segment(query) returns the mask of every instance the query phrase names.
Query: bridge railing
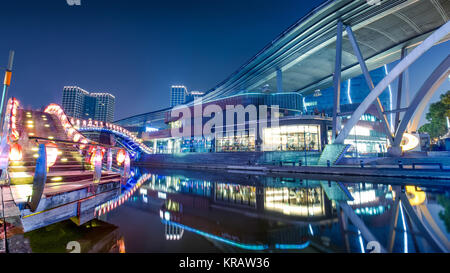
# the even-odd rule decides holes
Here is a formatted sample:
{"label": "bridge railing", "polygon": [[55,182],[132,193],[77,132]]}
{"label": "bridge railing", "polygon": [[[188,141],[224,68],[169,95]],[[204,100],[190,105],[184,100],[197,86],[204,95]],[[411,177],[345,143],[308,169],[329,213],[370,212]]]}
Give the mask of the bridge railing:
{"label": "bridge railing", "polygon": [[111,171],[114,169],[119,171],[121,175],[121,181],[122,183],[128,179],[130,175],[130,159],[128,153],[123,149],[107,145],[98,145],[98,143],[93,143],[87,144],[63,140],[38,137],[29,137],[30,141],[35,143],[37,148],[38,153],[36,154],[35,173],[33,177],[33,187],[31,199],[28,203],[31,211],[35,211],[39,205],[45,186],[48,171],[57,161],[64,162],[63,159],[67,162],[67,152],[78,153],[82,169],[79,174],[83,174],[87,171],[92,171],[92,182],[94,185],[100,181],[102,174],[102,170]]}

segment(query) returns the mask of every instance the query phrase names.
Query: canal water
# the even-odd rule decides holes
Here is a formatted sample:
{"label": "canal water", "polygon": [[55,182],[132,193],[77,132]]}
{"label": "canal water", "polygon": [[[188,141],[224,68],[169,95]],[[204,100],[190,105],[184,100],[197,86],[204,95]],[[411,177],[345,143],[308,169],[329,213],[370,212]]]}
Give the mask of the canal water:
{"label": "canal water", "polygon": [[[97,220],[79,227],[69,220],[30,232],[26,234],[33,252],[131,252],[162,253],[181,252],[185,253],[208,252],[348,252],[363,253],[383,251],[402,253],[427,252],[440,252],[450,244],[450,189],[435,181],[367,180],[362,178],[337,179],[332,177],[273,177],[258,173],[216,172],[133,168],[133,177],[124,189],[121,197],[97,208]],[[354,221],[355,216],[363,221]]]}

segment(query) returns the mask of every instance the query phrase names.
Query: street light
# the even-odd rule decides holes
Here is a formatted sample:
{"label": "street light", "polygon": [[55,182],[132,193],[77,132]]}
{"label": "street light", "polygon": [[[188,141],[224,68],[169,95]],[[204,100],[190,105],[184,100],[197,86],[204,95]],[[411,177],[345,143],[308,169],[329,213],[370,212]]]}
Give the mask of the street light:
{"label": "street light", "polygon": [[1,112],[0,119],[0,129],[3,128],[3,125],[5,114],[3,110],[5,102],[5,100],[7,100],[8,87],[10,86],[12,74],[12,70],[14,55],[14,51],[10,49],[8,65],[5,72],[5,76],[4,80],[2,96],[0,104],[0,114]]}

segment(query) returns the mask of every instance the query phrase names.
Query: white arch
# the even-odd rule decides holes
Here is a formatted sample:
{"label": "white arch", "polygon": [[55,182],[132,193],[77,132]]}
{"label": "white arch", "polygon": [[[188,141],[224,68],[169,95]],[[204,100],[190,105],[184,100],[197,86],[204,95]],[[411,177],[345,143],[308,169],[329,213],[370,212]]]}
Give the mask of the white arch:
{"label": "white arch", "polygon": [[414,98],[403,117],[401,122],[397,129],[394,141],[394,146],[399,146],[401,142],[404,133],[406,129],[409,122],[414,114],[414,119],[412,123],[413,131],[417,130],[417,125],[427,104],[435,92],[442,83],[448,76],[450,73],[450,55],[447,55],[446,59],[435,69],[422,86],[417,93]]}
{"label": "white arch", "polygon": [[393,81],[405,70],[421,56],[437,43],[450,33],[450,20],[433,33],[418,46],[409,54],[395,66],[393,70],[374,88],[354,112],[349,120],[336,138],[333,143],[338,144],[343,144],[345,139],[349,134],[351,130],[370,106]]}

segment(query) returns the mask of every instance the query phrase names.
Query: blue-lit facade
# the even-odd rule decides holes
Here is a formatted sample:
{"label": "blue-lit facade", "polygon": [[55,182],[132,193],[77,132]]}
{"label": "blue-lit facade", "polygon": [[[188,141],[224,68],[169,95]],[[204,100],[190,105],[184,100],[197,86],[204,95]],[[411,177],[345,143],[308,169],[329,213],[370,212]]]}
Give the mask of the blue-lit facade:
{"label": "blue-lit facade", "polygon": [[[372,106],[362,117],[357,126],[354,127],[350,135],[344,143],[353,145],[348,152],[353,156],[361,156],[386,153],[388,142],[384,133],[382,123],[375,106]],[[340,110],[341,113],[349,113],[341,118],[344,125],[351,114],[365,98],[369,94],[370,90],[363,75],[362,75],[343,81],[341,85]],[[312,94],[303,98],[303,111],[307,113],[324,113],[328,116],[332,116],[333,110],[333,98],[334,89],[331,87],[324,90],[318,90]],[[385,111],[392,110],[392,90],[390,86],[383,92],[379,98],[382,105]],[[376,85],[388,74],[388,66],[383,66],[370,72],[373,83]],[[393,114],[391,114],[386,117],[392,128]]]}
{"label": "blue-lit facade", "polygon": [[[195,125],[196,114],[194,110],[194,104],[188,107],[191,114],[189,122],[181,117],[171,117],[171,108],[132,117],[116,123],[134,132],[145,141],[146,145],[152,148],[155,154],[199,153],[222,152],[250,152],[297,151],[320,152],[326,144],[331,143],[331,117],[333,105],[333,88],[331,87],[306,96],[293,92],[269,93],[249,92],[202,103],[200,113],[207,107],[212,104],[220,107],[223,111],[223,127],[214,129],[214,134],[206,136],[196,134],[195,126],[191,126],[191,136],[176,137],[172,136],[172,129],[184,130],[185,124]],[[383,130],[382,124],[375,107],[372,107],[361,119],[345,142],[352,145],[347,156],[359,156],[379,154],[387,152],[387,140]],[[349,113],[342,117],[342,125],[368,93],[369,89],[363,75],[343,81],[341,89],[341,113]],[[254,105],[258,109],[257,120],[250,120],[250,116],[246,116],[244,128],[236,126],[237,118],[235,117],[233,127],[227,124],[225,109],[229,106],[245,106]],[[379,97],[386,111],[391,109],[392,94],[391,90],[387,90]],[[381,67],[371,72],[372,79],[376,85],[386,75],[386,67]],[[260,106],[267,106],[266,128],[261,129]],[[280,123],[275,127],[270,125],[271,111],[273,107],[278,107],[276,115]],[[205,125],[211,118],[201,116],[201,126]],[[258,126],[249,126],[256,121]]]}

